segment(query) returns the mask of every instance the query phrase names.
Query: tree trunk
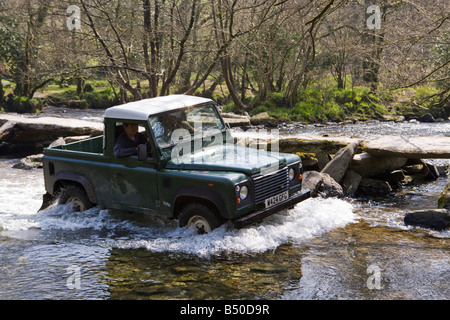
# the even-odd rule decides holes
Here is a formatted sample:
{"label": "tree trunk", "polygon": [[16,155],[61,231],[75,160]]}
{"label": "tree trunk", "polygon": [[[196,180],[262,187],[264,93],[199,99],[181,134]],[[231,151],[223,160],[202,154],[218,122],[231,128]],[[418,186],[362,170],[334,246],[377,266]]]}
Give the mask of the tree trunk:
{"label": "tree trunk", "polygon": [[[145,69],[148,74],[151,74],[151,68],[149,48],[149,36],[151,33],[151,13],[150,0],[143,0],[143,9],[144,21],[143,44],[143,49],[144,61]],[[153,92],[152,87],[153,89],[151,77],[149,80],[149,86],[148,97],[151,97]]]}
{"label": "tree trunk", "polygon": [[242,102],[236,89],[233,83],[232,78],[231,66],[229,54],[220,58],[221,62],[222,69],[222,73],[228,89],[231,97],[235,105],[241,108],[245,109],[246,107]]}

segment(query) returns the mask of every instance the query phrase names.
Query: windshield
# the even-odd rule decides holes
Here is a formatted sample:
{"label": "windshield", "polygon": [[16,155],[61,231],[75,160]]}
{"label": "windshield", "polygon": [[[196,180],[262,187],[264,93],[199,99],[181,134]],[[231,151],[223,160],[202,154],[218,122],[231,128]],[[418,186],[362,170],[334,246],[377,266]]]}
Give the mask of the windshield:
{"label": "windshield", "polygon": [[202,137],[209,133],[213,133],[218,131],[222,131],[225,127],[221,119],[215,104],[206,104],[204,105],[199,105],[150,117],[149,120],[155,136],[156,141],[161,148],[165,148],[172,147],[182,141]]}

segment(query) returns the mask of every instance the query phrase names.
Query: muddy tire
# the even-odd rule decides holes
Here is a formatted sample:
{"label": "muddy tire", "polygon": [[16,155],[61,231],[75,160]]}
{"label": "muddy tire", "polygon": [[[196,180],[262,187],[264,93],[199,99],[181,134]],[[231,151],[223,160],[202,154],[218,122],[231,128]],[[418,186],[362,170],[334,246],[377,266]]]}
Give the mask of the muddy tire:
{"label": "muddy tire", "polygon": [[71,185],[64,188],[61,192],[58,198],[58,204],[64,205],[68,204],[72,204],[74,212],[80,212],[85,211],[93,207],[93,204],[91,203],[89,198],[85,191],[79,187],[74,185]]}
{"label": "muddy tire", "polygon": [[221,226],[225,221],[221,217],[206,206],[202,204],[197,203],[193,203],[186,206],[182,211],[179,218],[179,227],[194,227],[197,231],[198,234],[204,234],[210,232],[215,229]]}

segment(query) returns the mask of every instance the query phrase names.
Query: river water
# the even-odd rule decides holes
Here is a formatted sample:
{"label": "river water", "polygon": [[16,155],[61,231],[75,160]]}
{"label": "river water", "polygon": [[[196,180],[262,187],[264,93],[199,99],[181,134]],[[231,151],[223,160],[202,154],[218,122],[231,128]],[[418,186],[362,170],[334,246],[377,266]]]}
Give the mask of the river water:
{"label": "river water", "polygon": [[[11,169],[15,161],[3,159],[0,163],[0,299],[278,299],[450,299],[450,230],[441,232],[404,226],[403,219],[405,213],[411,209],[435,207],[437,198],[447,182],[445,177],[433,182],[404,189],[387,197],[368,199],[309,199],[290,210],[286,210],[267,219],[261,223],[238,231],[226,225],[206,235],[198,236],[191,230],[177,228],[176,222],[158,218],[94,208],[82,213],[74,213],[64,206],[54,206],[38,213],[44,188],[42,170],[27,171]],[[449,135],[450,123],[428,124],[410,123],[392,124],[372,122],[367,124],[314,126],[291,126],[284,129],[284,134],[325,135],[342,135],[360,138],[370,138],[389,133],[428,135]],[[86,119],[97,120],[102,114],[86,114]]]}

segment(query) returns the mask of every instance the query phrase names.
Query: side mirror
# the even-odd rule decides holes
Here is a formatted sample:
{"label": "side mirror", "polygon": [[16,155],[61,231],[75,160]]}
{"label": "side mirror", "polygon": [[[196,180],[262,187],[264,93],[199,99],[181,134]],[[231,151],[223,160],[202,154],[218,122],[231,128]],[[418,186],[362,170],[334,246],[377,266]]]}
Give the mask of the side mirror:
{"label": "side mirror", "polygon": [[143,161],[147,160],[148,156],[148,153],[147,144],[142,144],[138,146],[138,159],[139,161]]}

